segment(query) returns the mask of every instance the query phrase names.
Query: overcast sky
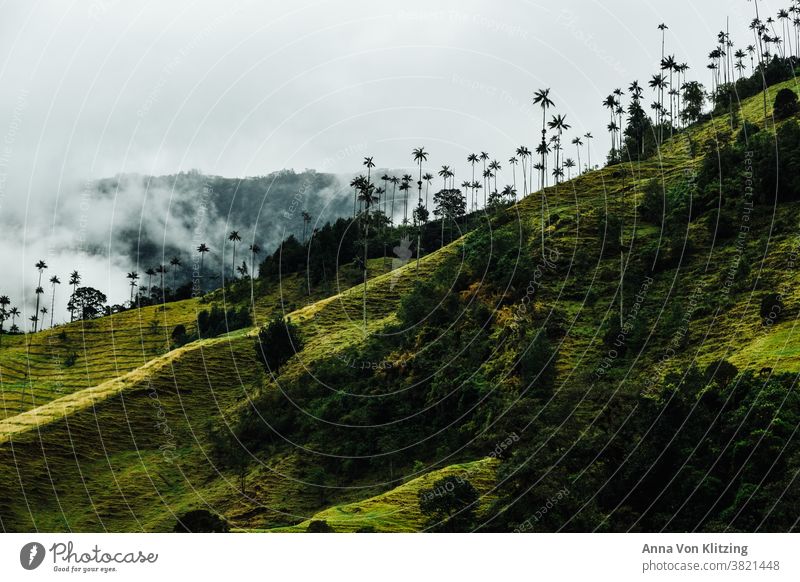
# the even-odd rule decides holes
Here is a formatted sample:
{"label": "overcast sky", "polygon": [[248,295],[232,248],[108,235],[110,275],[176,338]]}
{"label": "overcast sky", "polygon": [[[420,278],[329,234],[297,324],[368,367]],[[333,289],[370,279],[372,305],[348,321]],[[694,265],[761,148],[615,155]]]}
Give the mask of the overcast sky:
{"label": "overcast sky", "polygon": [[[656,70],[662,46],[657,24],[668,23],[667,52],[692,65],[689,75],[708,84],[707,57],[729,15],[734,40],[741,46],[751,43],[747,28],[753,5],[745,0],[639,0],[481,1],[473,0],[335,1],[115,1],[14,0],[0,3],[0,257],[4,278],[31,278],[30,266],[43,251],[54,261],[75,242],[47,231],[67,207],[80,208],[81,181],[126,172],[165,174],[194,168],[224,176],[252,176],[284,168],[357,172],[363,155],[373,155],[379,167],[411,166],[410,149],[423,144],[430,153],[431,167],[450,164],[465,178],[467,153],[483,150],[505,163],[518,145],[536,146],[541,114],[529,104],[534,89],[551,86],[558,113],[566,114],[575,134],[593,131],[596,161],[607,151],[605,95],[637,78],[644,83]],[[760,1],[763,12],[775,12],[781,3]],[[84,265],[100,278],[108,264]],[[95,281],[96,286],[116,286],[110,281]],[[91,208],[81,212],[91,221]]]}

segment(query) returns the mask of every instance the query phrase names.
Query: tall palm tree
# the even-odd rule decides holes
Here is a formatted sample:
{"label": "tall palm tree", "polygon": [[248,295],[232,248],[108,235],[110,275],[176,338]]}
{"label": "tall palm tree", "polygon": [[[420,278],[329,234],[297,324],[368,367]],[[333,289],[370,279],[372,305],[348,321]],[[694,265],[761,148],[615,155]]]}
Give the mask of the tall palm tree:
{"label": "tall palm tree", "polygon": [[[476,183],[475,182],[475,165],[479,160],[478,154],[472,153],[467,156],[467,162],[471,164],[472,174],[472,184]],[[477,201],[475,197],[475,190],[473,187],[472,196],[472,210],[474,211],[476,207]]]}
{"label": "tall palm tree", "polygon": [[148,277],[148,284],[147,291],[149,296],[152,297],[153,294],[152,277],[156,275],[156,269],[150,267],[145,270],[145,273]]}
{"label": "tall palm tree", "polygon": [[0,298],[0,336],[3,332],[4,321],[11,315],[7,310],[8,305],[9,306],[11,302],[10,298],[6,295],[2,295]]}
{"label": "tall palm tree", "polygon": [[[81,281],[81,277],[78,271],[74,270],[70,275],[69,279],[68,284],[72,286],[73,295],[75,294],[78,285]],[[74,321],[74,307],[70,309],[70,322]]]}
{"label": "tall palm tree", "polygon": [[182,266],[182,262],[179,257],[173,256],[169,262],[171,269],[170,268],[171,273],[173,294],[177,291],[176,282],[176,271]]}
{"label": "tall palm tree", "polygon": [[431,173],[427,172],[423,175],[423,179],[426,184],[425,199],[425,206],[426,210],[428,209],[429,195],[429,188],[431,184],[434,179],[434,177]]}
{"label": "tall palm tree", "polygon": [[203,268],[204,260],[204,255],[210,251],[210,249],[205,243],[201,243],[196,250],[200,255],[200,263],[199,267],[198,276],[201,282],[200,284],[202,289]]}
{"label": "tall palm tree", "polygon": [[127,273],[126,277],[130,282],[129,284],[131,288],[130,302],[132,306],[134,303],[134,290],[137,285],[137,281],[139,278],[139,274],[134,271],[131,272]]}
{"label": "tall palm tree", "polygon": [[12,306],[8,313],[12,320],[12,324],[11,329],[12,332],[18,330],[16,323],[16,318],[20,316],[21,312],[16,306]]}
{"label": "tall palm tree", "polygon": [[502,168],[500,164],[497,160],[492,160],[488,167],[492,171],[494,179],[494,189],[493,191],[496,195],[497,191],[497,175]]}
{"label": "tall palm tree", "polygon": [[484,208],[486,204],[487,192],[489,190],[489,186],[486,181],[487,162],[490,158],[489,154],[483,150],[479,156],[479,157],[483,164],[483,173],[484,179],[483,183],[484,187]]}
{"label": "tall palm tree", "polygon": [[162,300],[166,302],[166,296],[164,282],[164,276],[167,272],[167,268],[163,265],[159,263],[155,270],[160,276],[160,285]]}
{"label": "tall palm tree", "polygon": [[662,61],[664,59],[665,51],[665,34],[667,29],[668,31],[669,27],[664,23],[662,23],[658,25],[658,29],[662,32],[662,40],[661,57]]}
{"label": "tall palm tree", "polygon": [[590,143],[593,138],[594,140],[592,133],[590,132],[586,132],[583,137],[588,141],[586,142],[587,148],[587,152],[589,171],[593,170],[592,169],[591,160],[591,154]]}
{"label": "tall palm tree", "polygon": [[564,162],[564,167],[568,169],[568,174],[567,179],[571,181],[571,172],[572,168],[574,168],[576,164],[575,163],[571,158],[567,158]]}
{"label": "tall palm tree", "polygon": [[410,188],[410,176],[404,175],[401,181],[400,190],[403,194],[404,214],[404,218],[402,224],[404,225],[408,224],[408,192]]}
{"label": "tall palm tree", "polygon": [[[365,224],[364,245],[363,274],[364,279],[363,294],[363,313],[364,333],[367,334],[367,300],[368,264],[368,245],[370,217],[370,207],[379,200],[374,193],[374,189],[368,181],[359,197],[360,201],[364,203],[364,226]],[[404,183],[408,188],[408,181]]]}
{"label": "tall palm tree", "polygon": [[41,328],[43,331],[45,325],[46,317],[48,310],[45,305],[40,308],[40,312],[42,316],[42,323]]}
{"label": "tall palm tree", "polygon": [[516,149],[516,154],[520,160],[522,166],[523,188],[523,197],[529,194],[527,186],[527,175],[526,166],[529,155],[530,157],[530,152],[526,146],[521,146]]}
{"label": "tall palm tree", "polygon": [[[44,260],[39,260],[35,265],[35,267],[38,271],[38,282],[36,290],[36,303],[35,314],[39,313],[40,296],[44,292],[41,286],[43,271],[48,268]],[[38,315],[34,325],[34,333],[37,331]]]}
{"label": "tall palm tree", "polygon": [[232,275],[235,279],[236,255],[236,243],[242,241],[240,234],[235,230],[230,232],[227,239],[233,243],[232,256]]}
{"label": "tall palm tree", "polygon": [[396,176],[392,176],[389,180],[393,187],[392,193],[391,212],[389,217],[391,225],[394,225],[395,200],[397,185],[401,180]]}
{"label": "tall palm tree", "polygon": [[256,268],[257,262],[256,263],[257,256],[263,251],[259,244],[254,243],[249,246],[249,248],[251,255],[252,276],[255,280],[256,274]]}
{"label": "tall palm tree", "polygon": [[510,166],[512,167],[512,172],[513,188],[516,189],[516,164],[517,166],[519,159],[513,156],[508,160]]}
{"label": "tall palm tree", "polygon": [[425,151],[424,147],[419,147],[412,150],[412,154],[414,161],[418,164],[419,168],[419,176],[417,184],[418,186],[418,203],[421,203],[422,199],[423,174],[422,167],[423,162],[427,161],[429,153]]}
{"label": "tall palm tree", "polygon": [[52,293],[51,301],[51,309],[50,311],[51,315],[51,329],[53,326],[54,309],[55,297],[55,286],[61,284],[60,279],[55,275],[50,278],[49,282],[51,283],[51,295]]}
{"label": "tall palm tree", "polygon": [[[548,108],[554,106],[554,102],[549,98],[550,92],[550,88],[542,89],[535,92],[533,100],[533,105],[539,105],[542,109],[542,138],[541,143],[545,145],[547,140],[546,137],[547,130],[546,123],[546,117]],[[545,154],[542,154],[542,161],[541,161],[543,169],[541,173],[541,188],[544,189],[545,185],[546,161]]]}
{"label": "tall palm tree", "polygon": [[360,175],[353,178],[350,183],[350,187],[354,189],[353,219],[355,220],[357,216],[358,195],[363,183],[367,179],[363,176]]}
{"label": "tall palm tree", "polygon": [[302,211],[301,214],[303,221],[303,244],[306,244],[307,229],[310,224],[311,219],[311,215],[306,211]]}
{"label": "tall palm tree", "polygon": [[[554,116],[548,125],[550,129],[556,131],[557,138],[556,145],[556,155],[555,168],[556,170],[560,169],[560,146],[563,132],[571,128],[571,126],[566,123],[566,115],[559,115]],[[555,173],[556,178],[557,178],[564,173],[562,171],[561,174]],[[556,179],[556,185],[560,182]]]}
{"label": "tall palm tree", "polygon": [[577,155],[578,163],[577,162],[578,170],[578,175],[582,174],[581,157],[581,146],[583,146],[583,142],[580,137],[576,137],[572,140],[572,144],[576,146]]}

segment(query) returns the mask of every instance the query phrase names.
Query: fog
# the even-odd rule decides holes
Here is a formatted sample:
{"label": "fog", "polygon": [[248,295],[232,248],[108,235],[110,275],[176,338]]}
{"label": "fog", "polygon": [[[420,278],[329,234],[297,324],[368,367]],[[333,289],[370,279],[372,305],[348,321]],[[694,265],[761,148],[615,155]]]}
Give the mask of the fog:
{"label": "fog", "polygon": [[[464,176],[467,153],[482,150],[505,162],[519,145],[535,146],[541,116],[529,103],[534,89],[551,86],[557,112],[566,114],[575,134],[594,133],[593,156],[600,161],[607,150],[605,96],[637,79],[644,83],[656,71],[661,49],[660,22],[668,23],[667,52],[693,66],[688,76],[709,85],[705,61],[729,15],[731,33],[738,46],[748,44],[752,5],[742,0],[609,1],[565,0],[561,2],[435,0],[307,2],[118,2],[69,3],[50,1],[5,3],[0,28],[0,293],[11,295],[13,304],[30,309],[37,275],[33,263],[43,258],[61,279],[60,298],[65,300],[68,271],[79,269],[84,283],[105,291],[113,303],[129,297],[124,273],[137,267],[126,253],[132,233],[146,232],[164,245],[189,249],[198,192],[147,187],[147,180],[132,180],[103,198],[92,193],[94,180],[125,174],[164,175],[198,169],[208,175],[235,177],[262,176],[286,168],[344,174],[359,172],[362,156],[373,155],[379,167],[410,168],[410,150],[423,144],[430,153],[430,169],[449,163]],[[231,225],[224,215],[208,226],[210,239],[221,239]],[[776,11],[779,3],[759,2],[763,13]],[[282,230],[273,224],[268,239]],[[322,193],[335,198],[337,187]]]}

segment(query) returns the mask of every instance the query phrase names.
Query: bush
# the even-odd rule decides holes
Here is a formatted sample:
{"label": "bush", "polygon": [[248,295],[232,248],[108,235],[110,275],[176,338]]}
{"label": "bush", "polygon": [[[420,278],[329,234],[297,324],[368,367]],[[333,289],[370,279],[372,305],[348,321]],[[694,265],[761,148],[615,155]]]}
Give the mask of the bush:
{"label": "bush", "polygon": [[328,525],[327,521],[321,520],[315,520],[311,521],[306,530],[307,533],[332,533],[335,531]]}
{"label": "bush", "polygon": [[267,325],[260,330],[255,345],[256,355],[265,367],[268,373],[273,373],[277,375],[281,367],[296,353],[302,349],[303,343],[299,335],[297,327],[288,319],[284,320],[280,315],[276,315]]}
{"label": "bush", "polygon": [[71,353],[65,357],[64,364],[65,367],[70,367],[74,366],[76,362],[78,357],[77,353],[73,352]]}
{"label": "bush", "polygon": [[173,330],[171,336],[172,342],[175,347],[179,347],[184,345],[190,341],[190,338],[188,337],[186,327],[182,324],[178,324]]}
{"label": "bush", "polygon": [[480,495],[469,481],[461,477],[449,476],[438,480],[434,483],[432,488],[420,490],[419,495],[419,504],[420,510],[428,519],[428,526],[434,530],[446,532],[468,532],[475,528],[475,507]]}
{"label": "bush", "polygon": [[738,375],[739,371],[737,367],[726,360],[718,360],[710,363],[705,370],[705,377],[707,382],[715,380],[723,387],[725,387]]}
{"label": "bush", "polygon": [[230,529],[229,525],[225,519],[219,516],[206,510],[199,509],[197,510],[192,510],[179,517],[173,529],[174,533],[227,533]]}
{"label": "bush", "polygon": [[764,325],[771,325],[780,319],[782,313],[785,308],[784,304],[780,295],[775,293],[769,293],[762,298],[760,308],[760,314]]}
{"label": "bush", "polygon": [[209,312],[207,309],[199,313],[197,319],[197,324],[198,334],[200,338],[211,338],[240,329],[252,326],[252,318],[247,308],[243,307],[238,310],[233,308],[226,311],[218,306],[214,305]]}
{"label": "bush", "polygon": [[787,88],[783,88],[777,94],[774,103],[774,116],[778,119],[785,119],[796,114],[800,108],[798,106],[798,98],[794,91]]}

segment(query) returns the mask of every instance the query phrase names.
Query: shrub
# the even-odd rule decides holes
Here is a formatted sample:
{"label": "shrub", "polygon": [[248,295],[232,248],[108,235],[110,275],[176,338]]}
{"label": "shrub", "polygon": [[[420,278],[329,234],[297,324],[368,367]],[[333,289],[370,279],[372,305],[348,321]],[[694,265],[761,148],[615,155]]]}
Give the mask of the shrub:
{"label": "shrub", "polygon": [[462,477],[450,476],[438,480],[434,483],[432,488],[420,490],[419,495],[419,504],[420,510],[428,519],[428,526],[436,531],[451,532],[467,532],[473,530],[475,523],[475,507],[480,495],[471,483]]}
{"label": "shrub", "polygon": [[205,310],[199,313],[197,319],[197,325],[198,333],[200,338],[209,338],[214,337],[240,329],[252,326],[252,318],[248,309],[245,307],[238,309],[232,308],[226,311],[215,305],[209,310]]}
{"label": "shrub", "polygon": [[225,519],[217,515],[206,510],[199,509],[197,510],[192,510],[179,517],[173,529],[174,533],[227,533],[230,529],[229,525]]}
{"label": "shrub", "polygon": [[785,119],[796,114],[800,108],[798,106],[798,98],[794,91],[787,88],[783,88],[777,94],[774,103],[774,116],[778,119]]}
{"label": "shrub", "polygon": [[263,364],[268,372],[277,374],[282,366],[296,353],[302,349],[303,343],[299,335],[297,327],[288,319],[284,320],[280,315],[276,315],[267,325],[260,330],[255,345],[256,355]]}
{"label": "shrub", "polygon": [[710,363],[705,370],[705,376],[707,383],[716,380],[722,387],[726,386],[738,375],[739,371],[737,367],[726,360],[718,360]]}
{"label": "shrub", "polygon": [[72,352],[65,357],[64,364],[65,367],[70,367],[74,366],[76,362],[78,357],[77,353],[73,352]]}
{"label": "shrub", "polygon": [[780,295],[775,293],[769,293],[762,298],[760,308],[760,314],[764,325],[771,325],[780,319],[781,314],[785,308],[784,304]]}
{"label": "shrub", "polygon": [[184,345],[190,341],[190,338],[188,337],[186,328],[183,324],[179,324],[172,330],[171,338],[175,347],[179,347]]}
{"label": "shrub", "polygon": [[326,521],[322,520],[314,520],[309,523],[306,530],[307,533],[333,533],[334,531]]}

